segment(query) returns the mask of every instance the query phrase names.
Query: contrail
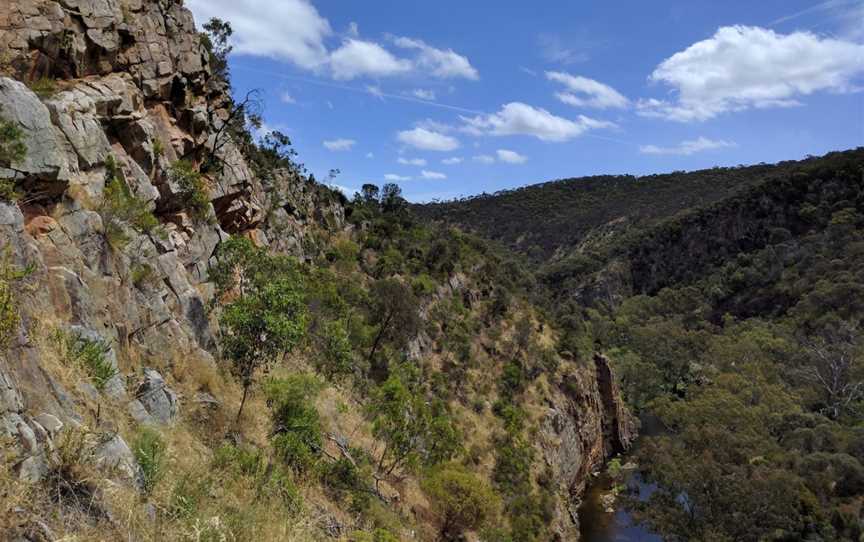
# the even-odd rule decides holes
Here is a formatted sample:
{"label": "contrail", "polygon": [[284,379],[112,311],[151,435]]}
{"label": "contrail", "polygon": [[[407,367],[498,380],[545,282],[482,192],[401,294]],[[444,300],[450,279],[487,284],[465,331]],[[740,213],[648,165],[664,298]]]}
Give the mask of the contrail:
{"label": "contrail", "polygon": [[487,114],[482,111],[426,100],[414,97],[382,92],[372,92],[368,89],[339,84],[301,77],[288,75],[236,65],[231,68],[258,74],[320,86],[348,91],[363,94],[394,99],[458,112],[474,114]]}
{"label": "contrail", "polygon": [[815,5],[803,10],[777,19],[769,23],[769,26],[774,26],[803,16],[814,12],[827,10],[844,6],[856,4],[859,0],[829,0],[816,5]]}

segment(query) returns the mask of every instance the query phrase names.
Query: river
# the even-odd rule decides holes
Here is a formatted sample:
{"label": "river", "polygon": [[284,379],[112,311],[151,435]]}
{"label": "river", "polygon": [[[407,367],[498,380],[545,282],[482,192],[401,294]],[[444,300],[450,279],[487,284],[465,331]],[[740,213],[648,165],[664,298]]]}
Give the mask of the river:
{"label": "river", "polygon": [[[589,484],[579,509],[579,518],[581,542],[662,542],[662,537],[653,533],[634,521],[631,514],[624,505],[623,499],[617,499],[614,512],[608,513],[603,503],[603,497],[612,490],[614,482],[607,473],[603,472]],[[640,499],[647,499],[656,488],[654,484],[647,483],[636,468],[623,471],[624,483],[627,487],[627,491],[636,492]],[[641,436],[653,436],[661,433],[662,429],[656,417],[642,417]],[[625,456],[621,460],[625,464],[629,459]]]}

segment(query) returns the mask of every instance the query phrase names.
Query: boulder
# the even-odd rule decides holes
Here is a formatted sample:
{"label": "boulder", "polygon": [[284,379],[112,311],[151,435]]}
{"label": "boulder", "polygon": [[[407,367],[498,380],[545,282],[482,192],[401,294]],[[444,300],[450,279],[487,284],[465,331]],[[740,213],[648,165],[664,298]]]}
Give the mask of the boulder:
{"label": "boulder", "polygon": [[123,438],[118,435],[114,435],[96,446],[94,450],[94,459],[98,467],[113,470],[127,481],[137,483],[139,476],[139,467],[131,450]]}
{"label": "boulder", "polygon": [[146,367],[143,371],[143,379],[138,385],[135,394],[136,399],[133,403],[139,403],[147,417],[142,416],[141,409],[134,405],[130,405],[130,409],[134,412],[132,417],[140,417],[145,421],[151,421],[158,424],[165,425],[172,423],[178,414],[178,406],[177,394],[169,388],[159,372]]}

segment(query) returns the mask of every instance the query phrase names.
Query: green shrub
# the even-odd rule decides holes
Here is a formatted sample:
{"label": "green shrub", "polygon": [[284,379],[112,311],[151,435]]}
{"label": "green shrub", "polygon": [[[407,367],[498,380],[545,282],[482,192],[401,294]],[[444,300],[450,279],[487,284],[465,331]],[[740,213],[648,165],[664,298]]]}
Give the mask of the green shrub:
{"label": "green shrub", "polygon": [[159,221],[152,213],[147,202],[139,198],[133,194],[124,180],[116,172],[116,165],[113,159],[109,157],[106,161],[106,169],[109,176],[105,184],[102,203],[99,209],[99,213],[102,218],[105,236],[111,245],[118,248],[124,247],[129,241],[125,231],[125,225],[129,226],[140,232],[147,234],[154,232],[159,225]]}
{"label": "green shrub", "polygon": [[155,278],[155,273],[151,265],[137,263],[132,265],[130,278],[135,286],[140,288],[146,284],[153,282]]}
{"label": "green shrub", "polygon": [[57,88],[56,81],[47,77],[43,77],[35,81],[31,82],[29,86],[31,90],[41,98],[48,98],[57,92]]}
{"label": "green shrub", "polygon": [[353,372],[353,357],[351,341],[344,320],[333,320],[325,323],[323,327],[323,336],[322,361],[320,368],[328,378],[349,375]]}
{"label": "green shrub", "polygon": [[268,405],[271,411],[274,427],[273,445],[277,455],[288,466],[299,473],[307,472],[314,464],[322,447],[322,432],[320,418],[313,401],[321,389],[321,383],[312,375],[295,374],[283,379],[272,379],[265,383],[264,390]]}
{"label": "green shrub", "polygon": [[431,276],[425,273],[421,273],[413,278],[411,284],[414,294],[419,297],[430,295],[435,292],[436,285]]}
{"label": "green shrub", "polygon": [[172,181],[176,183],[181,191],[180,196],[183,207],[189,211],[192,218],[197,221],[202,222],[209,218],[210,201],[207,186],[202,174],[196,170],[191,162],[184,160],[180,160],[171,165],[169,172]]}
{"label": "green shrub", "polygon": [[497,514],[500,507],[500,500],[487,483],[461,466],[448,465],[433,472],[423,483],[423,488],[430,500],[434,512],[439,519],[442,536],[445,540],[460,540],[465,531],[479,530]]}
{"label": "green shrub", "polygon": [[87,339],[79,334],[65,332],[58,329],[53,335],[53,339],[61,355],[65,357],[67,362],[79,367],[85,371],[96,388],[101,391],[104,387],[118,372],[106,356],[111,348],[104,341]]}
{"label": "green shrub", "polygon": [[31,266],[21,270],[11,264],[11,248],[7,246],[0,257],[0,350],[7,348],[16,332],[20,321],[20,316],[18,312],[18,299],[15,284],[29,275],[35,269]]}
{"label": "green shrub", "polygon": [[[0,114],[0,167],[8,167],[15,163],[23,161],[26,156],[27,148],[24,142],[24,133],[20,126],[16,123],[9,121]],[[13,201],[18,199],[19,195],[15,189],[15,183],[13,179],[8,179],[4,178],[0,180],[0,200]],[[2,113],[2,106],[0,106],[0,113]]]}
{"label": "green shrub", "polygon": [[147,428],[143,428],[138,433],[133,443],[133,452],[141,470],[141,477],[142,489],[145,494],[150,494],[155,487],[162,479],[165,473],[165,466],[166,446],[161,436],[154,430]]}
{"label": "green shrub", "polygon": [[202,501],[210,490],[211,482],[208,478],[194,478],[189,474],[184,474],[180,479],[176,481],[172,490],[168,508],[169,516],[174,518],[187,519],[194,517],[198,510]]}

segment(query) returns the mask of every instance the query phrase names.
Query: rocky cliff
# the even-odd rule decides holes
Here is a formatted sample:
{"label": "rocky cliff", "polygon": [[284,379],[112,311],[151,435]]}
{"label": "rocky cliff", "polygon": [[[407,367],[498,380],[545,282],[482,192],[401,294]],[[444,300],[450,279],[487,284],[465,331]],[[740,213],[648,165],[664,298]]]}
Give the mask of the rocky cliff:
{"label": "rocky cliff", "polygon": [[[27,276],[17,281],[17,319],[0,363],[0,433],[16,455],[14,476],[33,483],[50,476],[65,428],[89,427],[99,436],[88,443],[93,461],[116,479],[141,488],[141,470],[123,435],[124,428],[146,425],[168,426],[186,413],[225,401],[213,386],[188,387],[187,395],[177,391],[186,375],[218,370],[220,332],[210,310],[215,290],[208,276],[217,246],[230,236],[244,235],[261,245],[308,262],[324,251],[331,236],[349,235],[344,198],[290,170],[276,170],[263,178],[230,138],[223,137],[233,104],[223,83],[212,78],[209,56],[183,3],[175,0],[6,0],[0,7],[0,115],[22,130],[27,154],[0,169],[0,177],[22,195],[16,202],[0,201],[0,247],[5,247],[4,273],[27,269]],[[554,530],[562,540],[577,538],[574,504],[588,477],[608,455],[626,448],[634,437],[632,422],[623,407],[608,362],[600,356],[588,364],[564,360],[537,415],[540,437],[534,444],[554,476],[553,485],[562,496]],[[83,356],[91,345],[98,345],[108,366],[98,386],[69,376],[68,357]],[[110,198],[116,182],[127,199],[143,206],[159,223],[151,228],[116,219]],[[22,504],[14,533],[18,540],[52,539],[51,530],[35,512]],[[182,162],[199,178],[206,201],[197,211],[189,205],[188,190],[174,168]],[[455,276],[443,297],[461,296],[470,289]],[[117,512],[105,496],[96,513],[117,522]],[[412,343],[414,357],[435,351],[431,341]],[[422,523],[424,517],[410,500],[401,510]],[[327,531],[338,538],[341,529],[308,528],[310,540]],[[215,157],[221,167],[201,168]]]}

